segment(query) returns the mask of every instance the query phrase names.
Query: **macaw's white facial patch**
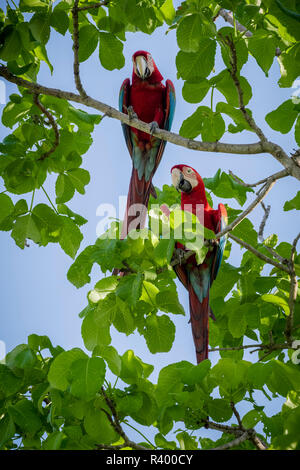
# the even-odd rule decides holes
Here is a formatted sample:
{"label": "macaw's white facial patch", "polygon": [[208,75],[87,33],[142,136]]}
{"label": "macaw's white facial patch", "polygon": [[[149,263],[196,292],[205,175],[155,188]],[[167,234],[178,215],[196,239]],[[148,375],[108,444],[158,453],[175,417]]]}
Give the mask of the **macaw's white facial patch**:
{"label": "macaw's white facial patch", "polygon": [[194,188],[198,185],[198,181],[197,176],[192,168],[188,167],[189,166],[184,166],[182,170],[183,175],[185,180],[186,180],[191,184],[192,188]]}

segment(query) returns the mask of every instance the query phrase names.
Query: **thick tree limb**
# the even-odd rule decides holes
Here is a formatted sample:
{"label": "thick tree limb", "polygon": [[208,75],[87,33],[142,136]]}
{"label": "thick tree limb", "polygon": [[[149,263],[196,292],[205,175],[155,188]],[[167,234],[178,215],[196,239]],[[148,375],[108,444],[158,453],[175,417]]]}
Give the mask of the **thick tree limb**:
{"label": "thick tree limb", "polygon": [[[153,134],[157,137],[168,142],[190,149],[199,151],[232,154],[248,155],[266,153],[270,153],[285,167],[289,174],[300,180],[300,168],[292,158],[288,157],[282,148],[273,142],[259,142],[247,144],[236,144],[217,142],[202,142],[182,137],[180,135],[161,129],[156,129]],[[130,119],[128,115],[120,112],[116,109],[104,103],[87,96],[83,97],[78,94],[44,86],[24,79],[11,73],[7,67],[0,65],[0,75],[8,81],[17,85],[28,89],[35,93],[53,96],[82,104],[95,109],[103,113],[107,116],[118,120],[130,126],[150,134],[151,132],[151,125],[135,118]]]}

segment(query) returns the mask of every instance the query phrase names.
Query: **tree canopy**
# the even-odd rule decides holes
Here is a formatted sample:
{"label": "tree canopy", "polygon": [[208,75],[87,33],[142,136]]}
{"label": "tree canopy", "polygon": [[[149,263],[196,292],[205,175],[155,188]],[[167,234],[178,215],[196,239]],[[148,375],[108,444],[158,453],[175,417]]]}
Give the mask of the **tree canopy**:
{"label": "tree canopy", "polygon": [[[0,229],[9,233],[19,248],[24,250],[28,240],[43,247],[56,242],[73,261],[66,275],[75,288],[87,287],[87,305],[80,314],[85,349],[54,346],[48,336],[30,335],[26,343],[16,346],[0,365],[0,448],[5,449],[236,449],[300,449],[300,399],[300,304],[297,278],[300,274],[300,255],[296,248],[300,237],[293,221],[300,206],[300,191],[289,201],[282,195],[281,211],[292,211],[290,229],[294,235],[292,244],[274,234],[265,239],[264,230],[271,210],[263,202],[278,180],[286,178],[300,179],[300,150],[291,155],[275,141],[270,141],[256,119],[256,110],[248,108],[253,92],[249,78],[243,75],[243,67],[251,55],[266,77],[275,59],[279,63],[281,76],[274,88],[291,88],[300,73],[300,9],[297,1],[261,0],[186,0],[179,5],[171,0],[109,0],[100,2],[75,0],[8,0],[0,13],[0,79],[18,85],[2,111],[2,123],[7,129],[7,135],[0,144]],[[268,154],[281,165],[280,171],[252,183],[219,169],[213,177],[204,179],[208,198],[236,199],[239,209],[227,206],[229,226],[219,234],[205,233],[206,239],[229,235],[220,272],[212,288],[210,302],[217,321],[210,320],[210,354],[218,351],[221,359],[214,365],[207,359],[197,366],[185,360],[170,364],[159,371],[157,383],[150,379],[154,368],[130,349],[121,355],[111,339],[111,327],[126,336],[138,331],[152,354],[170,351],[175,337],[176,316],[186,314],[179,300],[173,267],[176,261],[175,241],[183,241],[203,261],[208,248],[178,237],[176,229],[183,221],[176,216],[180,197],[174,188],[167,185],[157,189],[157,199],[151,198],[149,208],[149,226],[125,240],[119,240],[120,223],[116,220],[94,243],[78,253],[83,237],[80,229],[88,221],[68,205],[76,193],[84,195],[90,180],[90,173],[82,167],[83,157],[93,143],[92,133],[106,115],[149,133],[150,126],[89,95],[80,74],[80,66],[98,49],[100,65],[109,72],[125,65],[123,47],[127,32],[140,32],[149,35],[162,26],[167,31],[175,30],[179,50],[175,59],[178,77],[184,81],[182,93],[185,102],[200,105],[182,124],[178,135],[159,128],[153,134],[176,145],[198,151],[241,155]],[[47,50],[53,30],[63,36],[71,38],[76,92],[48,87],[39,82],[39,65],[44,61],[52,72],[56,65],[49,60]],[[264,117],[272,131],[289,135],[300,145],[299,97],[295,94]],[[281,396],[285,401],[273,416],[267,416],[263,402]],[[234,243],[243,249],[240,266],[231,264],[231,248]],[[54,202],[44,188],[46,179],[56,174]],[[173,206],[173,216],[168,221],[159,208],[151,210],[151,204]],[[264,211],[264,218],[253,223],[248,216],[260,205]],[[219,438],[209,440],[201,435],[203,427],[219,431]],[[88,286],[93,265],[99,267],[99,281],[93,286]],[[252,133],[255,142],[240,143],[239,138],[245,130]],[[132,441],[127,425],[134,426],[141,438]],[[252,407],[241,417],[239,405],[246,400]],[[221,54],[223,70],[215,72],[216,54]],[[36,191],[45,192],[45,202],[35,204]],[[119,278],[111,274],[114,268],[125,270],[126,276]],[[245,349],[254,352],[252,362],[244,358]],[[209,93],[211,97],[211,107],[200,104]],[[221,101],[213,101],[216,89],[223,97]],[[222,18],[229,24],[221,27],[218,18]],[[168,238],[160,236],[166,230],[171,234]]]}

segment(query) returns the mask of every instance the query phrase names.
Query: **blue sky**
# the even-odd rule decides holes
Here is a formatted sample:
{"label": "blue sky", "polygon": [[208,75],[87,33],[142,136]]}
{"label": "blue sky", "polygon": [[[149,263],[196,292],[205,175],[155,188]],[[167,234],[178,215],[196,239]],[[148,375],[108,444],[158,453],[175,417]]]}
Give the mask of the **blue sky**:
{"label": "blue sky", "polygon": [[[7,352],[20,343],[26,342],[28,334],[47,334],[55,345],[59,344],[65,348],[80,347],[84,348],[80,332],[81,324],[78,314],[86,305],[87,292],[102,275],[97,268],[93,268],[91,285],[78,290],[66,279],[66,273],[72,261],[58,245],[50,244],[46,247],[39,247],[30,242],[30,247],[20,250],[7,232],[0,232],[1,269],[0,274],[1,297],[0,340],[6,342]],[[95,241],[97,224],[101,218],[96,216],[96,208],[103,203],[111,203],[117,207],[119,196],[127,194],[131,168],[131,163],[119,122],[106,117],[93,133],[94,143],[83,159],[83,165],[92,175],[85,195],[76,195],[69,205],[71,209],[87,218],[88,222],[82,229],[84,237],[80,250]],[[119,88],[124,78],[131,77],[132,69],[131,55],[138,49],[150,50],[164,79],[171,79],[175,85],[177,101],[172,131],[178,132],[183,120],[198,107],[184,102],[181,93],[183,82],[176,77],[175,57],[178,51],[174,30],[167,34],[165,25],[150,36],[140,33],[127,33],[124,48],[126,63],[122,70],[108,71],[100,66],[97,52],[81,66],[82,82],[89,95],[117,108]],[[166,183],[170,184],[170,168],[175,164],[186,163],[194,167],[204,177],[212,177],[219,167],[225,171],[231,170],[248,182],[254,182],[283,168],[269,155],[225,155],[192,151],[167,143],[162,161],[154,179],[154,184],[159,187]],[[255,119],[269,139],[283,146],[289,154],[296,146],[293,136],[277,134],[268,127],[264,119],[265,115],[291,96],[292,90],[279,88],[276,84],[279,77],[279,65],[275,59],[267,79],[253,58],[249,59],[242,71],[252,86],[253,97],[248,106],[253,110]],[[194,347],[187,317],[173,317],[176,328],[176,338],[171,352],[153,355],[147,349],[145,340],[137,334],[126,336],[113,330],[112,341],[120,353],[132,348],[143,360],[157,366],[150,378],[155,381],[160,369],[169,363],[184,360],[194,362]],[[277,182],[265,201],[273,207],[265,231],[265,236],[277,232],[281,241],[291,241],[299,230],[294,213],[282,211],[284,201],[292,198],[299,189],[298,181],[290,177]],[[53,32],[47,47],[49,57],[54,66],[53,76],[46,65],[42,64],[38,79],[41,84],[76,92],[73,81],[72,43],[69,36],[65,38]],[[228,142],[245,143],[257,141],[254,135],[245,132],[241,135],[224,134],[223,141]],[[45,186],[52,199],[56,200],[54,189],[56,175],[50,175]],[[187,292],[179,285],[180,301],[188,311]],[[250,217],[258,226],[263,215],[260,207]],[[241,251],[235,246],[230,262],[238,265]],[[38,191],[34,202],[47,202],[42,191]],[[7,84],[6,91],[7,97],[17,89],[13,84]],[[218,54],[215,71],[220,72],[224,67]],[[0,140],[10,132],[0,124]],[[266,407],[267,414],[274,412],[274,401]],[[217,353],[213,353],[210,358],[214,364],[217,359]],[[234,200],[225,200],[233,207],[237,207]],[[201,103],[210,105],[210,95]],[[223,98],[215,92],[215,103]],[[220,19],[217,23],[222,27],[224,22]],[[215,206],[219,199],[214,198]]]}

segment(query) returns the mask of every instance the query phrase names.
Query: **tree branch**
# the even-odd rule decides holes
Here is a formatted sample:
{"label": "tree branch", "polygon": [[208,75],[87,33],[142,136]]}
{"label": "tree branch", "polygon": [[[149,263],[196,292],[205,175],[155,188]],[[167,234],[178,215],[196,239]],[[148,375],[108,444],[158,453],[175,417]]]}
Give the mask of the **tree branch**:
{"label": "tree branch", "polygon": [[[276,144],[271,142],[259,142],[248,144],[236,144],[217,142],[203,142],[190,139],[184,138],[177,134],[158,128],[153,133],[156,137],[182,147],[199,151],[232,154],[246,154],[250,155],[254,154],[269,153],[275,157],[286,169],[289,173],[300,181],[300,168],[292,158],[288,157],[282,148]],[[35,83],[31,82],[13,74],[4,65],[0,65],[0,75],[8,81],[17,85],[28,89],[35,93],[53,96],[82,104],[95,109],[103,113],[107,116],[118,120],[126,124],[149,134],[151,133],[151,125],[135,118],[130,119],[128,115],[120,112],[116,109],[104,103],[87,96],[83,97],[79,94],[74,93],[48,87]]]}
{"label": "tree branch", "polygon": [[271,178],[275,180],[277,180],[285,177],[289,175],[289,172],[286,170],[282,170],[276,173],[258,181],[254,183],[246,183],[243,181],[236,175],[230,170],[229,169],[229,174],[236,182],[245,187],[254,187],[262,184],[266,182]]}
{"label": "tree branch", "polygon": [[256,123],[252,117],[248,112],[245,107],[242,87],[241,86],[238,75],[237,58],[236,48],[233,40],[228,36],[223,39],[228,46],[230,50],[231,54],[231,58],[230,62],[232,67],[228,69],[231,76],[237,91],[238,95],[239,103],[239,107],[244,117],[248,124],[258,136],[261,142],[266,142],[267,139],[262,130],[258,127]]}
{"label": "tree branch", "polygon": [[78,7],[77,11],[85,11],[87,10],[99,8],[103,6],[107,6],[109,4],[109,0],[104,1],[106,0],[100,2],[92,4],[86,6]]}
{"label": "tree branch", "polygon": [[48,119],[49,122],[53,129],[55,136],[55,140],[50,150],[44,153],[39,159],[39,160],[43,160],[53,153],[55,151],[59,144],[60,140],[60,136],[59,132],[58,127],[54,118],[50,112],[45,108],[39,100],[38,95],[39,94],[34,94],[33,96],[33,100],[36,105]]}
{"label": "tree branch", "polygon": [[236,227],[248,214],[252,212],[255,208],[263,199],[268,193],[276,182],[277,181],[272,178],[270,178],[265,184],[256,198],[247,208],[247,209],[240,214],[232,223],[226,226],[224,230],[220,232],[216,235],[216,239],[218,239],[228,233]]}
{"label": "tree branch", "polygon": [[[218,13],[218,16],[220,16],[233,27],[235,26],[238,31],[244,34],[247,38],[251,38],[253,34],[252,33],[251,31],[247,30],[247,28],[241,24],[236,20],[234,20],[232,13],[225,10],[226,9],[221,8]],[[275,56],[280,56],[281,52],[280,48],[276,48],[275,51]]]}
{"label": "tree branch", "polygon": [[260,252],[249,244],[240,239],[234,235],[230,233],[227,236],[245,248],[266,263],[273,265],[273,266],[290,274],[290,268],[287,266],[283,264],[276,261]]}
{"label": "tree branch", "polygon": [[226,450],[235,447],[239,445],[243,442],[249,439],[249,434],[246,430],[245,432],[231,441],[229,442],[214,448],[208,449],[211,450]]}
{"label": "tree branch", "polygon": [[85,99],[87,95],[83,87],[80,76],[79,65],[79,59],[78,55],[79,49],[79,37],[78,14],[78,6],[79,0],[74,0],[74,7],[72,8],[73,24],[73,47],[74,57],[73,70],[76,87],[79,93]]}
{"label": "tree branch", "polygon": [[114,446],[110,445],[98,444],[96,449],[103,450],[101,449],[119,450],[125,447],[130,447],[136,450],[149,450],[148,448],[138,444],[130,440],[122,428],[119,419],[115,406],[111,399],[107,395],[103,387],[102,386],[101,391],[106,403],[112,413],[112,417],[105,409],[101,409],[106,415],[111,425],[119,436],[124,440],[124,444]]}

